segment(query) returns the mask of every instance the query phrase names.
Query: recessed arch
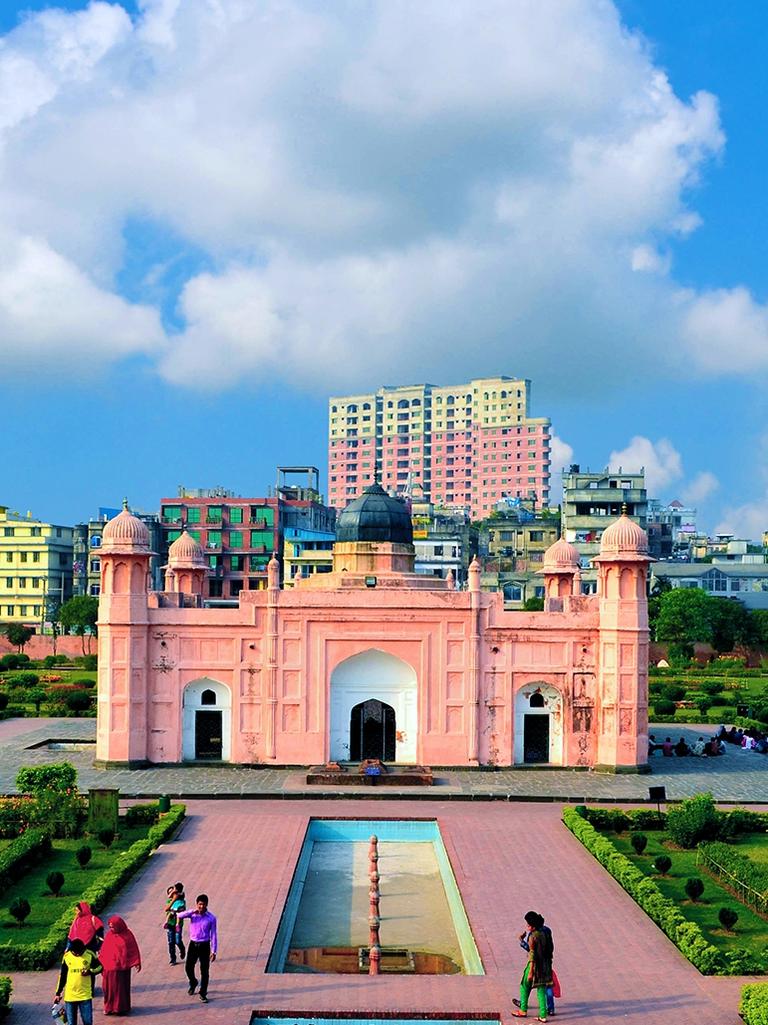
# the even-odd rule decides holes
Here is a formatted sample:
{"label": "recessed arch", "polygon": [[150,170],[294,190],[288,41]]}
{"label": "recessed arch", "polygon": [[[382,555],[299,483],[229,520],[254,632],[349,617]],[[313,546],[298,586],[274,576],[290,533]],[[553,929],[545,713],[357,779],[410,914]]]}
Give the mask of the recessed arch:
{"label": "recessed arch", "polygon": [[521,687],[515,695],[515,723],[513,743],[514,747],[513,760],[515,764],[536,763],[559,765],[563,764],[563,701],[561,692],[553,685],[544,681],[534,681]]}
{"label": "recessed arch", "polygon": [[182,703],[182,756],[185,761],[229,761],[231,757],[231,693],[229,688],[219,681],[204,677],[191,681],[184,689]]}
{"label": "recessed arch", "polygon": [[377,700],[394,711],[395,762],[417,762],[418,703],[416,671],[404,660],[377,648],[370,648],[341,661],[330,674],[329,753],[331,760],[350,760],[352,712],[354,707],[370,700]]}

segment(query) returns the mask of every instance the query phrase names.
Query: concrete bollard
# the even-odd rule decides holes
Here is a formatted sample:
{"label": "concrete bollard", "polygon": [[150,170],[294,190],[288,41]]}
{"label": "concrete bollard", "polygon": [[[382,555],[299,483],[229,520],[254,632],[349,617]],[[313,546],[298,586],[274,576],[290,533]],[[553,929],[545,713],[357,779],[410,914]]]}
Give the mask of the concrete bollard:
{"label": "concrete bollard", "polygon": [[369,975],[376,975],[380,974],[381,949],[379,945],[375,944],[370,947],[369,956]]}

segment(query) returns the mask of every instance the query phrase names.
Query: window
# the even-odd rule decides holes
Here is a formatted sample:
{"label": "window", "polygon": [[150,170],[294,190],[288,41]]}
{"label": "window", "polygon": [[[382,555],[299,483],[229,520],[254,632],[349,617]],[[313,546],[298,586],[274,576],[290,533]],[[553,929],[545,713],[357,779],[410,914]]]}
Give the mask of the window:
{"label": "window", "polygon": [[196,542],[200,543],[201,537],[201,530],[190,530],[188,532],[190,537],[194,539]]}
{"label": "window", "polygon": [[209,531],[207,541],[209,547],[217,547],[221,546],[222,540],[222,531]]}
{"label": "window", "polygon": [[231,580],[230,583],[230,597],[237,597],[243,588],[243,584],[242,580]]}
{"label": "window", "polygon": [[181,517],[181,506],[168,506],[162,508],[162,520],[166,523],[175,523],[180,521]]}
{"label": "window", "polygon": [[14,578],[12,577],[7,577],[6,580],[6,585],[9,589],[13,587],[13,582]]}
{"label": "window", "polygon": [[40,561],[40,553],[38,552],[34,552],[33,555],[33,560],[31,560],[35,563],[39,563]]}
{"label": "window", "polygon": [[215,692],[209,689],[207,689],[202,692],[201,699],[201,705],[210,705],[208,706],[216,705],[216,696]]}
{"label": "window", "polygon": [[212,598],[218,598],[222,597],[223,591],[223,582],[220,580],[209,580],[209,596]]}
{"label": "window", "polygon": [[68,563],[68,556],[64,553],[59,553],[58,563],[60,567],[66,567]]}
{"label": "window", "polygon": [[8,605],[4,608],[6,608],[6,616],[11,617],[15,616],[15,607],[12,605]]}
{"label": "window", "polygon": [[11,562],[13,561],[13,553],[7,551],[6,556],[6,561],[10,563]]}
{"label": "window", "polygon": [[100,592],[100,584],[91,584],[89,590],[90,595],[95,597],[99,596]]}
{"label": "window", "polygon": [[172,543],[180,537],[181,531],[177,530],[173,530],[168,532],[168,541],[170,545]]}
{"label": "window", "polygon": [[231,571],[242,571],[244,568],[244,557],[240,555],[234,555],[230,557],[230,567]]}
{"label": "window", "polygon": [[243,513],[244,511],[242,507],[232,507],[229,511],[229,522],[232,524],[241,524],[243,521]]}
{"label": "window", "polygon": [[243,532],[241,531],[231,530],[229,534],[229,544],[231,548],[243,548]]}
{"label": "window", "polygon": [[9,537],[10,537],[14,536],[15,532],[15,528],[9,527],[5,527],[4,530],[4,536]]}
{"label": "window", "polygon": [[268,547],[272,545],[273,541],[273,535],[272,531],[262,530],[252,530],[250,533],[250,546],[254,548],[261,547]]}
{"label": "window", "polygon": [[90,561],[90,572],[100,572],[101,567],[99,558],[92,558]]}
{"label": "window", "polygon": [[90,547],[95,548],[100,547],[102,543],[102,539],[100,535],[92,535],[90,539]]}
{"label": "window", "polygon": [[209,506],[207,510],[206,523],[220,523],[222,520],[222,506]]}
{"label": "window", "polygon": [[31,527],[31,537],[38,537],[42,536],[42,532],[40,527]]}
{"label": "window", "polygon": [[187,510],[187,523],[200,523],[201,519],[201,511],[200,507],[189,507]]}

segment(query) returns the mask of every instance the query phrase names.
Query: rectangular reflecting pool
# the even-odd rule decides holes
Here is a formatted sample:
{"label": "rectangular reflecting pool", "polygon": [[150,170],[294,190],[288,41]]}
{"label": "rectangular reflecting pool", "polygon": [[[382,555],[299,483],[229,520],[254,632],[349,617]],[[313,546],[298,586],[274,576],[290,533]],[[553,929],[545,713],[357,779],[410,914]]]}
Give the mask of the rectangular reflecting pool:
{"label": "rectangular reflecting pool", "polygon": [[395,1015],[385,1018],[369,1017],[349,1017],[341,1013],[336,1017],[316,1017],[300,1015],[267,1015],[254,1011],[249,1025],[320,1025],[379,1025],[438,1025],[499,1025],[500,1018],[484,1016],[473,1017],[469,1016],[450,1018],[431,1017],[427,1014],[420,1017],[403,1017]]}
{"label": "rectangular reflecting pool", "polygon": [[379,860],[381,971],[389,974],[485,974],[437,822],[433,820],[313,819],[309,822],[266,972],[358,974],[368,972],[369,916],[369,839],[377,835]]}

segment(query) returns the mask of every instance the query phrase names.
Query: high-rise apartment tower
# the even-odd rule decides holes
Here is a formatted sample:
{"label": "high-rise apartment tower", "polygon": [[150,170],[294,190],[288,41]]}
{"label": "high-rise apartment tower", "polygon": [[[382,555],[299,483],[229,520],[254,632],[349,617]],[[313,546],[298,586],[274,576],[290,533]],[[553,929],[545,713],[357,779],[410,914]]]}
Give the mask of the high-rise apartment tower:
{"label": "high-rise apartment tower", "polygon": [[502,497],[534,498],[541,505],[549,502],[550,446],[550,419],[529,417],[530,381],[503,377],[475,379],[463,385],[440,387],[427,384],[381,388],[376,393],[333,397],[329,401],[329,504],[341,509],[373,481],[378,466],[380,484],[388,491],[438,505],[467,507],[474,520],[487,516]]}

